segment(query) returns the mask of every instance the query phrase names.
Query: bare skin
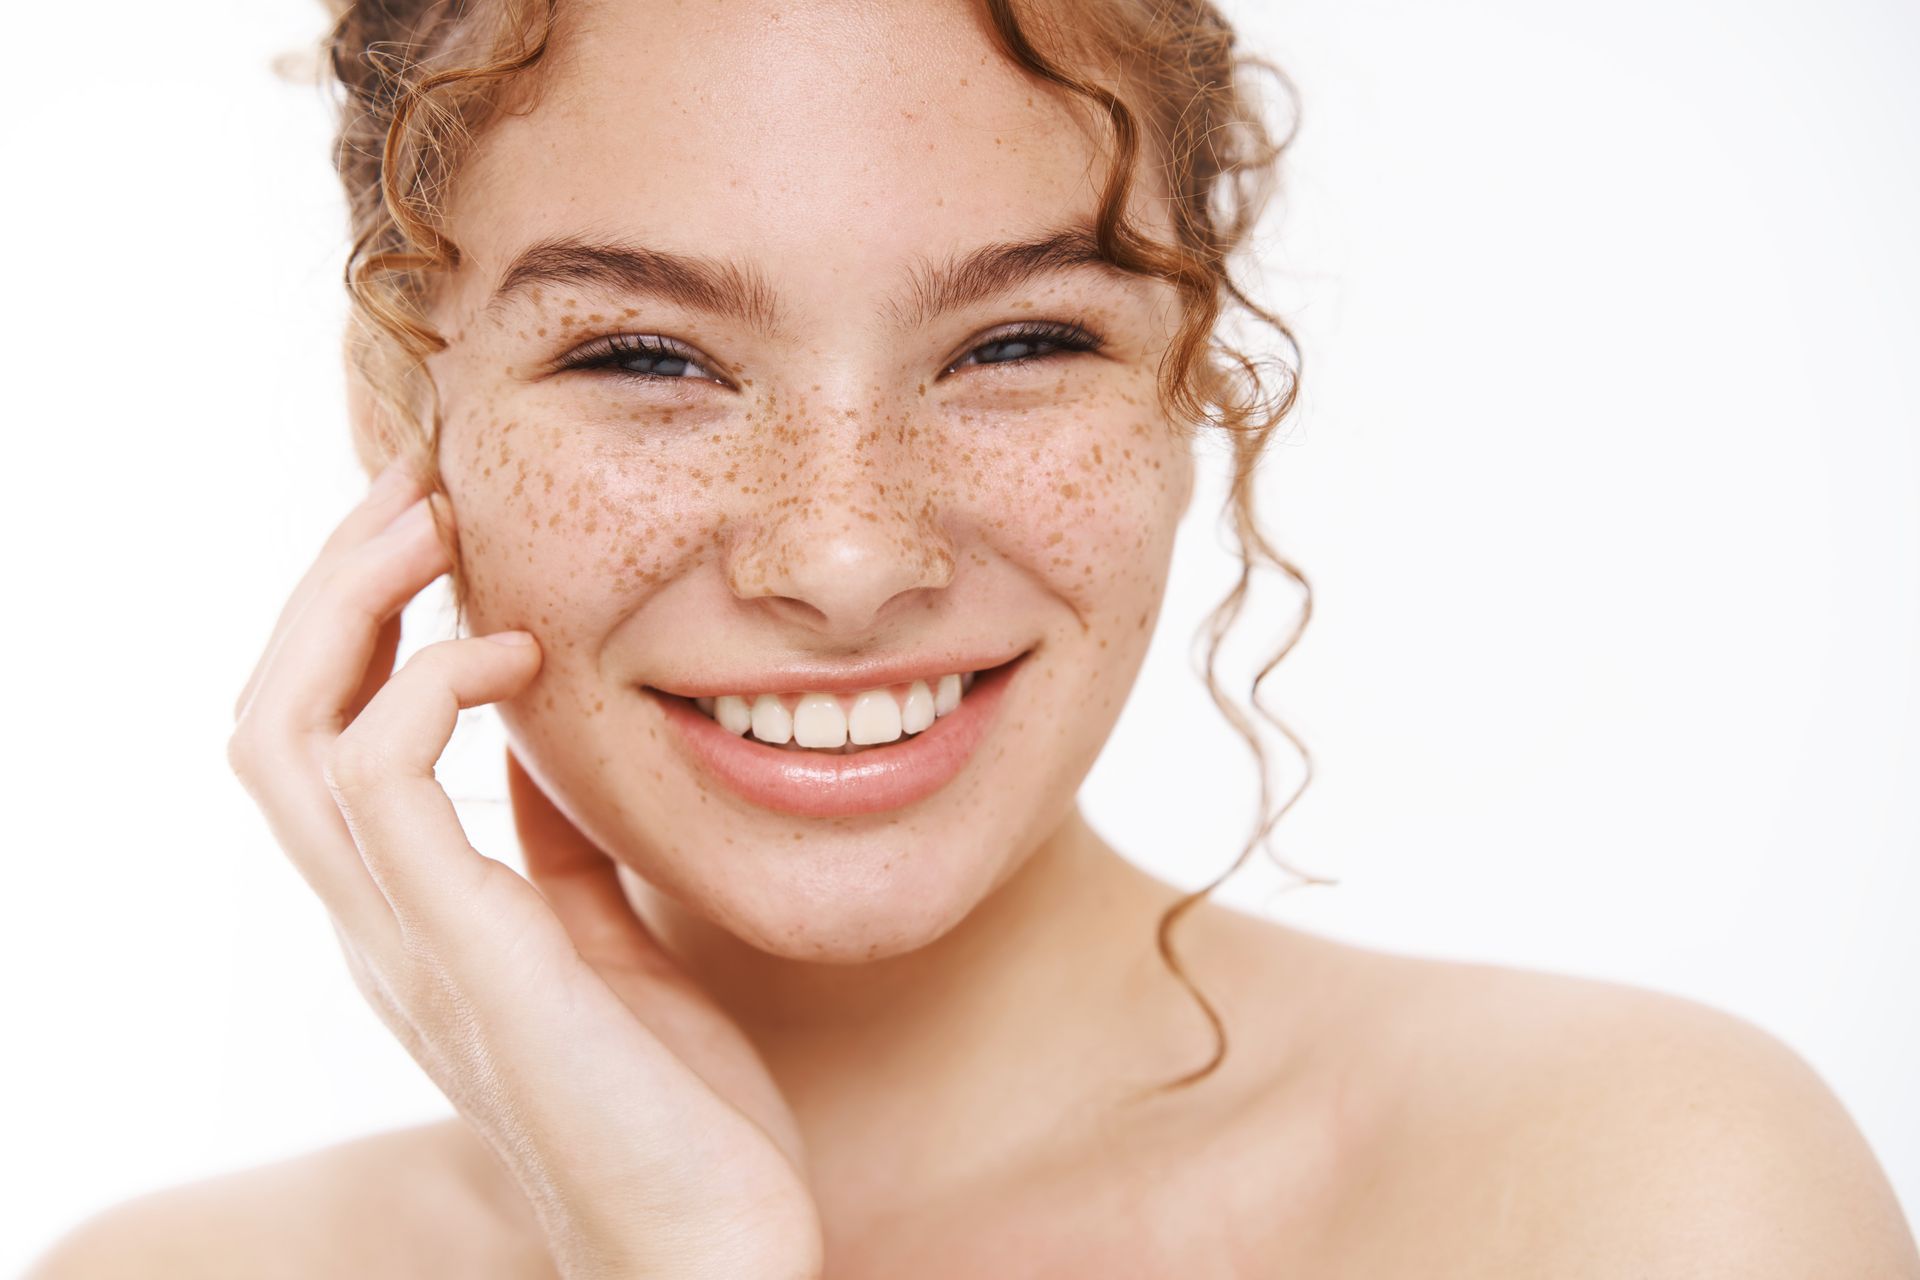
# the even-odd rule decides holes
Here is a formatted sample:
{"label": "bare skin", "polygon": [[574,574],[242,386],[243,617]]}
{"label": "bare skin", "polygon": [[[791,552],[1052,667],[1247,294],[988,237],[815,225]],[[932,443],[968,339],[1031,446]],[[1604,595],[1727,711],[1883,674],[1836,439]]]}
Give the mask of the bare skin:
{"label": "bare skin", "polygon": [[[537,789],[515,797],[555,814],[617,872],[631,916],[730,1022],[789,1110],[831,1277],[1104,1276],[1918,1276],[1920,1266],[1883,1175],[1830,1093],[1788,1052],[1751,1028],[1693,1005],[1597,984],[1365,952],[1209,905],[1182,921],[1175,945],[1229,1029],[1228,1057],[1198,1085],[1138,1104],[1125,1095],[1204,1065],[1214,1048],[1207,1022],[1153,949],[1154,924],[1178,891],[1145,875],[1083,823],[1073,797],[1116,720],[1150,638],[1194,461],[1151,394],[1172,311],[1165,285],[1068,270],[914,324],[901,323],[907,268],[1087,215],[1100,154],[1082,118],[1005,65],[966,5],[820,5],[579,3],[537,102],[489,130],[453,187],[449,218],[464,257],[435,306],[451,345],[431,365],[446,415],[439,462],[467,573],[474,633],[522,628],[538,640],[539,672],[495,690],[514,754]],[[71,1236],[37,1275],[553,1276],[523,1190],[460,1117],[123,1205]],[[901,813],[821,820],[756,809],[687,766],[636,685],[788,661],[921,654],[953,646],[1032,646],[1022,698],[954,783]],[[496,297],[511,264],[538,241],[587,238],[744,260],[764,276],[787,321],[775,333],[581,279]],[[677,385],[554,364],[614,332],[672,336],[689,362]],[[1021,319],[1083,319],[1105,345],[996,369],[956,362]],[[596,1098],[552,1101],[591,1134]],[[1165,236],[1148,168],[1139,217]]]}
{"label": "bare skin", "polygon": [[[1220,1072],[1155,1115],[1113,1122],[1100,1138],[1077,1133],[974,1185],[835,1196],[824,1179],[832,1277],[1269,1276],[1434,1280],[1487,1276],[1846,1276],[1912,1280],[1920,1263],[1890,1187],[1838,1102],[1797,1057],[1755,1028],[1698,1005],[1615,985],[1359,950],[1206,903],[1188,918],[1183,955],[1227,1019],[1234,1044]],[[147,1196],[95,1218],[43,1261],[38,1278],[191,1274],[209,1277],[409,1277],[436,1272],[502,1280],[547,1280],[556,1275],[518,1190],[460,1120],[450,1119],[341,1144],[289,1161]],[[1204,1057],[1208,1038],[1194,1017],[1181,1044]],[[877,1164],[897,1158],[898,1142],[872,1149]]]}

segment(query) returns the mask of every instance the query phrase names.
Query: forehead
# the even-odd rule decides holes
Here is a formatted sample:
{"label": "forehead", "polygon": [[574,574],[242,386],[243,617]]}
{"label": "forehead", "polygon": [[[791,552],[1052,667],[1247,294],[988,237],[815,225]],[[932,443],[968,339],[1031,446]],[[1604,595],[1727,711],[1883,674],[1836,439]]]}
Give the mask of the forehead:
{"label": "forehead", "polygon": [[450,205],[452,226],[478,284],[490,283],[516,251],[538,240],[571,236],[640,240],[660,247],[757,260],[801,293],[808,277],[871,276],[911,257],[1055,226],[1093,211],[1106,165],[1103,138],[1087,105],[1024,74],[999,51],[983,7],[968,0],[578,0],[566,5],[531,110],[502,116],[488,128],[459,176]]}

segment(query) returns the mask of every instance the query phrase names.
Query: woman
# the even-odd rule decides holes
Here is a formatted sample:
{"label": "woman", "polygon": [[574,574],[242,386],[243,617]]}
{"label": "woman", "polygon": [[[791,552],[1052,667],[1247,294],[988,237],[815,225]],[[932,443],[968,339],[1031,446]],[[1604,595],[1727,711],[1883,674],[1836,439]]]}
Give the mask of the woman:
{"label": "woman", "polygon": [[[1192,899],[1136,870],[1081,820],[1074,795],[1124,703],[1153,627],[1201,433],[1221,429],[1234,446],[1234,525],[1249,563],[1272,558],[1252,517],[1250,478],[1270,429],[1290,405],[1204,346],[1231,289],[1223,255],[1243,240],[1277,156],[1231,74],[1229,33],[1204,6],[954,0],[820,5],[488,0],[465,8],[357,5],[333,36],[348,95],[340,158],[356,225],[355,439],[377,478],[294,593],[237,706],[232,763],[329,911],[361,987],[460,1116],[122,1206],[68,1237],[36,1275],[985,1276],[1920,1275],[1920,1264],[1882,1173],[1826,1087],[1774,1040],[1709,1009],[1608,985],[1360,951]],[[508,725],[510,792],[531,883],[470,849],[432,772],[461,708],[491,702]],[[392,669],[401,606],[451,572],[468,632]]]}

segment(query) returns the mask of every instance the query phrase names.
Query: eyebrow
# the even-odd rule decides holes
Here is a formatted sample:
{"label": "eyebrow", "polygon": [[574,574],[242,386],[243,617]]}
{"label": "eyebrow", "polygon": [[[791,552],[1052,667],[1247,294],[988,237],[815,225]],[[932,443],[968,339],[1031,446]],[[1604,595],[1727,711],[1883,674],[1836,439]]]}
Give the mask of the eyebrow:
{"label": "eyebrow", "polygon": [[[538,242],[516,256],[486,305],[492,310],[513,294],[540,285],[575,284],[604,287],[629,296],[653,297],[746,324],[766,336],[784,335],[787,322],[776,292],[753,264],[619,243],[597,243],[566,237]],[[1046,275],[1092,267],[1130,282],[1141,278],[1102,255],[1091,226],[1076,224],[1049,231],[1027,240],[990,243],[938,261],[922,256],[909,264],[904,295],[885,304],[882,312],[902,331],[922,327],[939,315],[1007,292],[1020,284]]]}

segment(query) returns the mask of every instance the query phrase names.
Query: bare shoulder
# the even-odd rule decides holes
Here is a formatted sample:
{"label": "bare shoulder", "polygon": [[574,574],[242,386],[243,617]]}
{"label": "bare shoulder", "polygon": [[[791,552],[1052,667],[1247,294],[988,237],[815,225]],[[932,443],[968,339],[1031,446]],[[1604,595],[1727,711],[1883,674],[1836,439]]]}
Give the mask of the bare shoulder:
{"label": "bare shoulder", "polygon": [[1502,967],[1394,955],[1284,931],[1338,995],[1322,1018],[1321,1039],[1340,1058],[1349,1155],[1326,1227],[1323,1275],[1551,1274],[1562,1277],[1846,1276],[1878,1280],[1920,1280],[1920,1256],[1896,1198],[1870,1147],[1830,1088],[1798,1054],[1756,1025],[1696,1002],[1624,985]]}
{"label": "bare shoulder", "polygon": [[1830,1088],[1796,1052],[1750,1022],[1692,1001],[1615,984],[1481,966],[1443,966],[1435,978],[1436,1005],[1409,1015],[1407,1038],[1417,1038],[1435,1008],[1455,1007],[1461,1033],[1446,1046],[1454,1065],[1437,1073],[1421,1104],[1427,1117],[1444,1116],[1450,1096],[1472,1099],[1464,1117],[1497,1174],[1486,1187],[1505,1202],[1519,1243],[1566,1275],[1611,1275],[1630,1264],[1642,1276],[1681,1275],[1920,1277],[1920,1259],[1895,1197],[1868,1144]]}
{"label": "bare shoulder", "polygon": [[441,1273],[512,1280],[554,1277],[524,1203],[464,1126],[451,1119],[354,1139],[291,1158],[150,1193],[110,1207],[75,1226],[40,1259],[27,1280],[102,1280],[169,1275],[256,1280],[304,1280],[308,1277],[408,1277]]}

